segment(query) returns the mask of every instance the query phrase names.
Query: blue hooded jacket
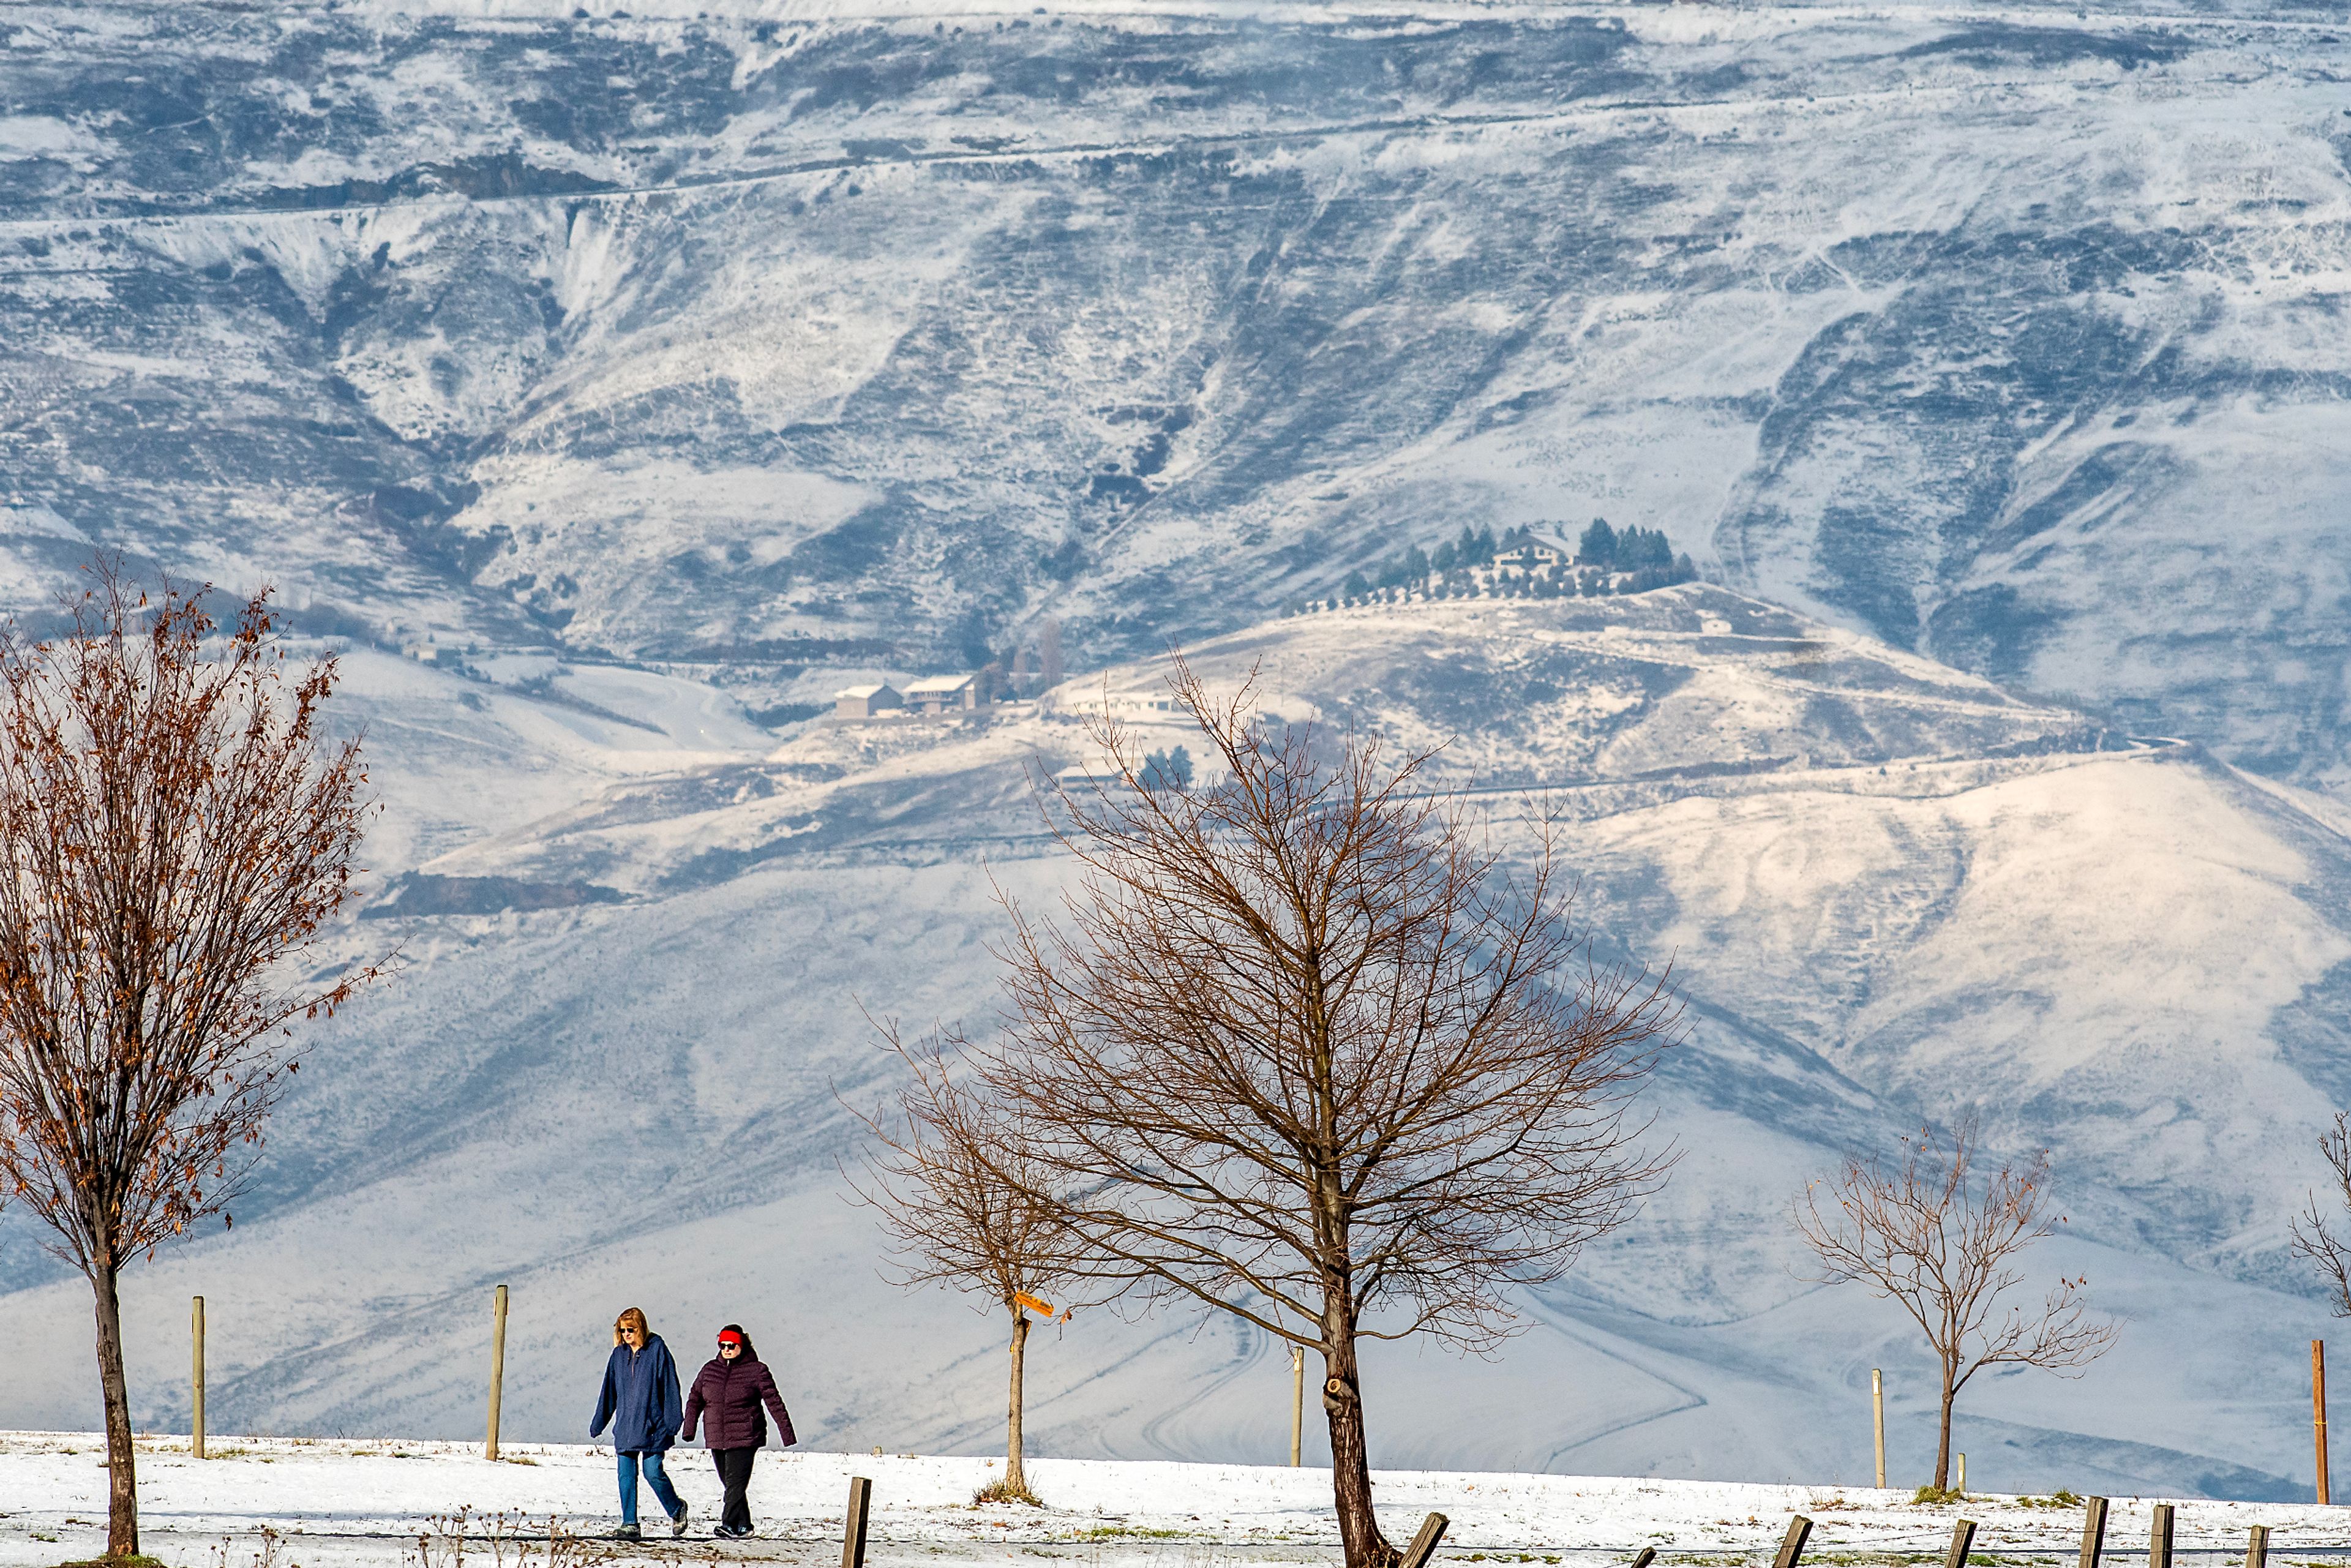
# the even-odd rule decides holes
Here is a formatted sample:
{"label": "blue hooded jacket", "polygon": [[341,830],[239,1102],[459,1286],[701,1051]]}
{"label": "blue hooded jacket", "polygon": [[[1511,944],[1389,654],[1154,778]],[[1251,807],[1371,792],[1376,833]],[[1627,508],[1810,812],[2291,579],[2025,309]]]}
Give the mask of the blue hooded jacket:
{"label": "blue hooded jacket", "polygon": [[672,1355],[659,1334],[648,1334],[644,1347],[633,1352],[624,1345],[615,1345],[608,1361],[602,1388],[589,1434],[594,1439],[611,1422],[613,1448],[619,1452],[664,1452],[672,1447],[683,1419],[679,1379]]}

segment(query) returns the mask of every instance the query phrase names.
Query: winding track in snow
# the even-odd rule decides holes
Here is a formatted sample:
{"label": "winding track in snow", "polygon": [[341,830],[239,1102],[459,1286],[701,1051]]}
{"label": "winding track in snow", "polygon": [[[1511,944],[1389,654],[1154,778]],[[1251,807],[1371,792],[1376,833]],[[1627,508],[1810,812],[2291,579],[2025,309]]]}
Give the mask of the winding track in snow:
{"label": "winding track in snow", "polygon": [[[0,219],[0,233],[30,233],[94,225],[149,226],[223,221],[309,220],[408,210],[610,203],[752,188],[822,174],[932,165],[1010,165],[1123,157],[1155,157],[1366,136],[1437,134],[1498,129],[1605,123],[1625,119],[1705,112],[1844,110],[1900,102],[1917,105],[1973,100],[1993,92],[2080,94],[2114,89],[2119,82],[2086,78],[2025,78],[1822,94],[1802,93],[1693,99],[1621,99],[1537,111],[1385,117],[1361,120],[1108,141],[1064,142],[1029,148],[911,150],[888,157],[841,156],[803,160],[741,172],[683,176],[670,181],[485,196],[443,193],[381,202],[246,204],[161,209],[142,203],[56,216]],[[2242,74],[2224,71],[2178,84],[2186,87],[2252,85]]]}

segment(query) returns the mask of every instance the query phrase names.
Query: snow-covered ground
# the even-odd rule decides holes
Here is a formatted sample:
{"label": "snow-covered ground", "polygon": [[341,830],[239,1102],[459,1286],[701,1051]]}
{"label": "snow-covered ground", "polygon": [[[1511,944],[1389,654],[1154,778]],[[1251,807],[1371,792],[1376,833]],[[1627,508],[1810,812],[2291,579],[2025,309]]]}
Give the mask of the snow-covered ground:
{"label": "snow-covered ground", "polygon": [[[1224,1464],[1032,1459],[1029,1478],[1046,1506],[973,1505],[971,1495],[998,1474],[998,1459],[770,1450],[761,1458],[752,1488],[758,1538],[722,1547],[725,1556],[818,1562],[837,1549],[850,1477],[872,1479],[868,1561],[882,1563],[1064,1558],[1092,1565],[1142,1563],[1207,1568],[1224,1563],[1334,1561],[1338,1545],[1327,1470]],[[1977,1521],[1976,1552],[2007,1563],[2053,1563],[2078,1549],[2082,1511],[2042,1498],[1970,1493],[1963,1503],[1924,1507],[1895,1490],[1525,1474],[1398,1470],[1375,1473],[1375,1500],[1388,1534],[1401,1541],[1430,1510],[1450,1520],[1441,1559],[1601,1567],[1655,1546],[1663,1568],[1720,1568],[1769,1563],[1794,1513],[1813,1519],[1807,1563],[1904,1563],[1943,1552],[1958,1518]],[[420,1532],[447,1537],[461,1508],[477,1538],[495,1516],[601,1531],[616,1521],[611,1454],[579,1445],[509,1445],[494,1463],[474,1444],[214,1437],[206,1461],[193,1460],[184,1437],[141,1442],[142,1548],[176,1564],[226,1545],[230,1568],[244,1563],[265,1526],[286,1536],[286,1568],[412,1561]],[[95,1555],[104,1540],[103,1443],[94,1435],[20,1433],[0,1437],[0,1566]],[[2176,1551],[2199,1555],[2242,1551],[2250,1524],[2271,1526],[2273,1558],[2351,1548],[2351,1511],[2303,1505],[2189,1501],[2177,1505]],[[674,1450],[671,1469],[692,1512],[687,1545],[707,1550],[717,1482],[700,1450]],[[2155,1498],[2114,1499],[2105,1542],[2113,1559],[2142,1554]],[[665,1529],[640,1557],[675,1558]],[[659,1517],[648,1490],[643,1515]]]}

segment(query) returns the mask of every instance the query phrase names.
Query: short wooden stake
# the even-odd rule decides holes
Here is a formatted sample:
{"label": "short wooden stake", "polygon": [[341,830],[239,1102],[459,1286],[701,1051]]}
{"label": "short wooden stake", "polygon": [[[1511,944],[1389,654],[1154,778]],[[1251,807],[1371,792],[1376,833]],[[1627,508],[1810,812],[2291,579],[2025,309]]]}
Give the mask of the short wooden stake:
{"label": "short wooden stake", "polygon": [[2315,1501],[2321,1505],[2331,1504],[2326,1422],[2326,1405],[2323,1339],[2311,1341],[2313,1404],[2315,1453]]}
{"label": "short wooden stake", "polygon": [[1449,1521],[1447,1515],[1432,1511],[1426,1516],[1422,1524],[1404,1553],[1398,1568],[1424,1568],[1433,1556],[1447,1530]]}
{"label": "short wooden stake", "polygon": [[852,1477],[851,1480],[841,1568],[864,1568],[867,1526],[872,1483],[869,1478]]}
{"label": "short wooden stake", "polygon": [[2107,1521],[2108,1499],[2094,1496],[2085,1500],[2085,1522],[2079,1559],[2079,1568],[2098,1568]]}
{"label": "short wooden stake", "polygon": [[2251,1527],[2245,1568],[2266,1568],[2267,1551],[2270,1527],[2255,1525]]}
{"label": "short wooden stake", "polygon": [[1773,1568],[1798,1568],[1813,1521],[1802,1515],[1795,1515],[1792,1521],[1774,1561]]}
{"label": "short wooden stake", "polygon": [[1653,1546],[1645,1546],[1633,1562],[1630,1568],[1651,1568],[1656,1555],[1656,1549]]}
{"label": "short wooden stake", "polygon": [[1302,1347],[1293,1345],[1290,1348],[1293,1386],[1293,1403],[1290,1453],[1290,1465],[1295,1469],[1301,1464],[1304,1353]]}
{"label": "short wooden stake", "polygon": [[498,1458],[499,1437],[505,1342],[508,1310],[508,1287],[500,1283],[494,1291],[494,1319],[486,1428],[486,1458],[494,1461]]}
{"label": "short wooden stake", "polygon": [[2148,1552],[2148,1568],[2172,1568],[2174,1507],[2169,1504],[2155,1504],[2153,1511]]}
{"label": "short wooden stake", "polygon": [[1876,1486],[1882,1490],[1886,1485],[1885,1419],[1882,1374],[1879,1369],[1872,1369],[1872,1383],[1876,1469]]}
{"label": "short wooden stake", "polygon": [[1963,1451],[1957,1454],[1956,1489],[1963,1497],[1967,1490],[1967,1474],[1966,1457]]}
{"label": "short wooden stake", "polygon": [[194,1459],[205,1458],[205,1324],[204,1298],[199,1294],[192,1299],[192,1389],[193,1393],[192,1452]]}
{"label": "short wooden stake", "polygon": [[1977,1528],[1975,1521],[1960,1519],[1955,1525],[1950,1547],[1947,1555],[1946,1568],[1965,1568]]}

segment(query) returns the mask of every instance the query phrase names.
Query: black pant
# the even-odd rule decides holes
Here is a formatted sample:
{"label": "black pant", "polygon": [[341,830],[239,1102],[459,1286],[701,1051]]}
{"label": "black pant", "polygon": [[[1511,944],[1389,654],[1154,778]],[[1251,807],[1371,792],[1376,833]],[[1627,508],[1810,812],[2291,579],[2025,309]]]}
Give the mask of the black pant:
{"label": "black pant", "polygon": [[747,1499],[747,1488],[758,1450],[754,1447],[710,1450],[724,1489],[724,1498],[721,1526],[731,1531],[748,1531],[753,1522]]}

